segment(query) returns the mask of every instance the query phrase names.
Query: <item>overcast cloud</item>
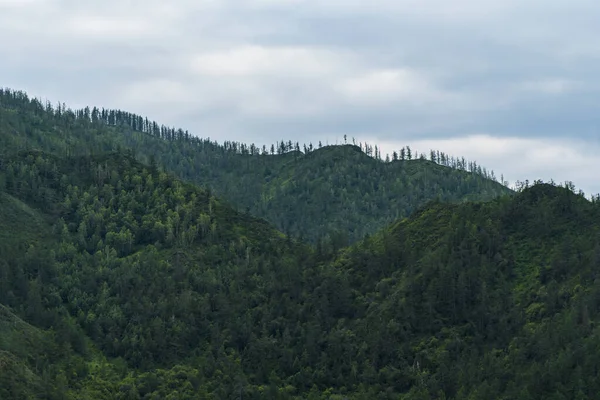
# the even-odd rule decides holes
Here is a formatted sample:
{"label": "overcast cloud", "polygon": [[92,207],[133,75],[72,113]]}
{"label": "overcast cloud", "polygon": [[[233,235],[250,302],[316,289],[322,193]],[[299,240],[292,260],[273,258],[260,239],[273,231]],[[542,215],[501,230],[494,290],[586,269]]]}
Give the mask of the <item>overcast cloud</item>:
{"label": "overcast cloud", "polygon": [[200,0],[146,1],[0,0],[0,85],[28,91],[32,95],[78,107],[88,105],[128,110],[218,141],[235,140],[264,144],[283,139],[309,143],[342,141],[343,134],[381,146],[388,153],[407,144],[426,153],[431,147],[475,160],[511,181],[530,179],[571,180],[588,194],[600,192],[596,171],[600,170],[600,24],[600,2],[588,0],[486,0],[361,0]]}

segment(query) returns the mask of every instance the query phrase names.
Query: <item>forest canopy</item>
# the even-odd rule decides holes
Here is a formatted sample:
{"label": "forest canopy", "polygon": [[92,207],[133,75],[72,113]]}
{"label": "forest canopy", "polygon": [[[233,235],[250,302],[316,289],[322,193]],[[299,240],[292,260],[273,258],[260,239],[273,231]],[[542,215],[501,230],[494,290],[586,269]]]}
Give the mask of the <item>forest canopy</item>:
{"label": "forest canopy", "polygon": [[[221,145],[165,130],[146,120],[97,109],[77,111],[43,105],[19,92],[3,91],[0,112],[0,399],[225,399],[517,399],[593,399],[600,391],[597,376],[600,316],[600,198],[588,199],[570,183],[523,182],[515,193],[486,175],[442,163],[404,155],[386,162],[355,145],[325,146],[305,152],[293,149],[267,155],[232,144]],[[259,198],[247,199],[255,189]]]}

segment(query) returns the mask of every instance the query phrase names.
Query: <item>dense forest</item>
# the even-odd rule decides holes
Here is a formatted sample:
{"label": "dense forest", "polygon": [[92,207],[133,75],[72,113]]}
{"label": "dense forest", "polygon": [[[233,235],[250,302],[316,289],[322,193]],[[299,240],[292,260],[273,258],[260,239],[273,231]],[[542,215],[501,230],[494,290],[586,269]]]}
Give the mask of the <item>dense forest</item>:
{"label": "dense forest", "polygon": [[[281,231],[232,199],[222,199],[214,187],[198,186],[157,157],[145,159],[125,144],[135,133],[109,126],[58,125],[45,108],[37,111],[3,104],[0,125],[2,152],[0,159],[0,399],[594,399],[600,391],[597,378],[600,353],[600,198],[587,199],[570,184],[524,183],[518,190],[478,195],[477,187],[504,187],[482,176],[424,160],[398,160],[399,171],[415,167],[428,185],[441,176],[470,188],[463,197],[417,196],[406,190],[409,217],[398,214],[396,221],[344,247],[342,239],[310,242]],[[241,160],[278,164],[285,158],[298,169],[336,157],[365,157],[377,168],[395,166],[364,154],[358,146],[318,148],[305,154],[235,155]],[[171,139],[147,138],[148,142],[177,153]],[[363,200],[365,222],[370,201]],[[91,140],[91,131],[104,139]],[[344,162],[336,159],[331,169]],[[474,179],[484,183],[469,186]]]}
{"label": "dense forest", "polygon": [[339,252],[308,246],[284,236],[263,221],[233,210],[207,192],[121,154],[63,159],[37,152],[24,152],[4,161],[2,170],[0,271],[2,314],[0,340],[3,374],[2,389],[7,398],[149,398],[450,398],[593,398],[597,391],[598,304],[600,293],[595,283],[600,260],[599,206],[568,188],[539,183],[515,195],[484,203],[447,204],[433,201],[408,218]]}
{"label": "dense forest", "polygon": [[473,162],[437,151],[418,154],[407,146],[384,158],[377,146],[361,143],[344,144],[339,146],[307,145],[282,141],[267,148],[227,141],[221,144],[194,136],[181,129],[169,128],[136,115],[118,110],[90,109],[72,110],[61,104],[54,106],[29,97],[23,92],[5,90],[0,92],[0,144],[4,151],[39,150],[63,157],[68,156],[103,154],[108,151],[130,151],[144,164],[154,164],[180,178],[207,188],[239,210],[265,219],[284,233],[313,242],[326,241],[342,246],[375,232],[396,220],[407,216],[427,201],[438,198],[445,201],[486,200],[511,192],[504,184],[503,176],[498,183],[494,173]]}

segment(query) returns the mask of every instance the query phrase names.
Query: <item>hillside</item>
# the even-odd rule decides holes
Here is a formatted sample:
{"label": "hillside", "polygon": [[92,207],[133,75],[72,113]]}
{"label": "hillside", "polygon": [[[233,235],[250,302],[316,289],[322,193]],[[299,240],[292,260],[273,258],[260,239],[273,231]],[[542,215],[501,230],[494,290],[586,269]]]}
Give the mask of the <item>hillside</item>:
{"label": "hillside", "polygon": [[323,239],[327,246],[338,248],[375,232],[398,219],[409,216],[412,211],[433,199],[456,202],[467,200],[487,200],[512,192],[494,180],[494,174],[472,162],[433,152],[426,158],[412,156],[408,148],[388,162],[383,161],[378,150],[367,144],[332,146],[304,146],[302,151],[299,143],[281,142],[269,149],[233,142],[218,143],[195,137],[180,129],[169,128],[133,114],[117,110],[86,109],[73,111],[62,105],[43,104],[21,92],[3,90],[0,96],[0,155],[34,149],[61,156],[77,156],[129,150],[142,162],[156,165],[180,178],[207,188],[239,210],[265,219],[283,232],[315,243]]}
{"label": "hillside", "polygon": [[77,336],[78,328],[54,306],[62,302],[50,280],[55,274],[52,261],[48,253],[56,242],[52,236],[50,219],[41,212],[5,192],[4,188],[0,188],[0,399],[65,399],[67,376],[79,372],[84,363],[80,356],[74,354],[73,347],[83,354],[87,352],[84,336]]}
{"label": "hillside", "polygon": [[[277,318],[277,313],[297,296],[304,271],[302,265],[311,255],[310,248],[294,243],[262,221],[236,212],[205,191],[181,182],[162,172],[143,166],[128,156],[116,154],[94,157],[59,158],[39,152],[25,152],[4,160],[2,176],[5,187],[1,195],[3,207],[0,228],[11,240],[10,246],[0,248],[0,272],[4,278],[0,302],[12,307],[29,322],[55,336],[58,344],[64,342],[75,351],[68,364],[76,357],[86,359],[76,374],[65,374],[73,398],[113,398],[131,377],[129,371],[140,371],[139,379],[147,379],[146,370],[163,375],[150,392],[174,394],[172,382],[178,381],[183,373],[190,374],[194,394],[201,387],[218,398],[230,397],[232,379],[243,376],[236,351],[248,341],[250,325],[266,325]],[[227,370],[227,379],[210,378]],[[104,357],[117,360],[110,364]],[[29,379],[23,371],[22,380]]]}
{"label": "hillside", "polygon": [[[539,183],[513,196],[487,202],[452,204],[432,202],[376,234],[334,254],[290,240],[264,222],[234,210],[209,193],[138,162],[126,154],[66,158],[30,151],[4,158],[0,175],[3,181],[0,229],[12,246],[0,247],[1,303],[10,307],[3,318],[24,327],[31,332],[21,336],[0,324],[0,345],[6,343],[1,364],[11,367],[11,384],[31,397],[39,390],[78,399],[193,398],[371,399],[594,398],[600,389],[596,380],[600,291],[596,282],[600,259],[600,207],[567,189]],[[47,357],[27,344],[45,335],[61,351]],[[39,360],[48,360],[45,367],[34,367]]]}
{"label": "hillside", "polygon": [[424,159],[397,161],[386,163],[368,156],[357,146],[331,146],[316,150],[299,159],[287,162],[265,180],[261,192],[261,197],[249,205],[251,213],[263,216],[285,232],[314,241],[320,235],[327,234],[342,245],[355,241],[378,230],[394,221],[408,216],[416,209],[432,199],[453,202],[464,201],[468,199],[486,201],[511,191],[493,181],[478,175],[452,169]]}
{"label": "hillside", "polygon": [[31,399],[51,395],[53,391],[49,381],[45,381],[39,373],[48,364],[52,343],[50,339],[42,332],[18,318],[5,307],[0,304],[0,398],[5,399]]}
{"label": "hillside", "polygon": [[512,199],[504,198],[490,203],[455,206],[432,204],[412,217],[342,253],[335,265],[347,285],[354,320],[345,324],[349,337],[361,338],[348,346],[348,354],[360,354],[351,360],[366,371],[378,371],[380,388],[408,394],[406,398],[504,399],[595,398],[600,388],[595,377],[599,339],[597,270],[600,266],[600,208],[567,189],[541,184],[527,189]]}

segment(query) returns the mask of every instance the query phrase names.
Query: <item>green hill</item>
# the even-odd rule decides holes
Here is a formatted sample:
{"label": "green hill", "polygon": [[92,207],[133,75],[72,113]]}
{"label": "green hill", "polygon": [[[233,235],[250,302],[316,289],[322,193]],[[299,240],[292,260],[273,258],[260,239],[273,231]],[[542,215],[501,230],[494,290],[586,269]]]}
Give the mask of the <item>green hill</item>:
{"label": "green hill", "polygon": [[475,163],[436,152],[418,157],[405,147],[389,162],[382,161],[379,150],[367,144],[331,146],[304,146],[302,151],[299,143],[281,142],[269,149],[235,142],[218,143],[190,135],[187,131],[166,127],[136,115],[118,110],[86,109],[72,111],[63,105],[54,106],[30,99],[22,92],[0,90],[0,152],[8,154],[18,151],[35,149],[61,156],[103,154],[108,151],[131,150],[141,162],[148,164],[155,163],[182,179],[211,189],[218,196],[240,210],[265,219],[282,231],[315,243],[322,238],[336,248],[375,232],[398,219],[409,216],[412,211],[433,199],[456,202],[467,200],[488,200],[511,191],[496,181],[493,173]]}
{"label": "green hill", "polygon": [[[512,199],[504,198],[490,203],[455,206],[434,203],[409,219],[344,252],[334,265],[347,282],[355,319],[346,327],[358,340],[348,354],[360,354],[361,340],[365,340],[364,365],[377,371],[381,390],[393,388],[400,393],[409,393],[408,398],[497,398],[501,399],[594,398],[600,389],[595,378],[598,312],[596,276],[600,261],[600,209],[569,190],[542,184],[529,188]],[[352,361],[361,366],[360,357]]]}
{"label": "green hill", "polygon": [[[193,374],[193,394],[202,387],[217,398],[229,397],[232,390],[231,380],[244,378],[239,361],[239,351],[250,339],[248,329],[255,324],[267,324],[276,319],[282,307],[290,306],[303,288],[295,286],[304,274],[302,263],[312,256],[309,248],[293,242],[261,220],[236,212],[205,191],[179,181],[164,173],[141,165],[129,157],[117,154],[63,159],[37,152],[25,152],[4,160],[2,175],[6,182],[0,226],[14,241],[0,253],[0,272],[6,277],[0,299],[13,307],[30,323],[55,334],[57,344],[73,349],[74,356],[87,360],[78,373],[65,375],[75,398],[113,398],[132,379],[146,379],[144,373],[160,374],[161,379],[152,374],[152,392],[174,394],[173,383],[181,379],[181,374]],[[210,378],[225,371],[223,379]],[[115,362],[103,361],[105,356]],[[88,347],[88,337],[94,348]],[[39,227],[45,221],[54,221]]]}
{"label": "green hill", "polygon": [[373,233],[396,220],[407,216],[431,199],[455,202],[467,200],[490,200],[510,191],[497,183],[477,175],[460,171],[422,159],[386,163],[368,156],[357,146],[327,146],[309,153],[301,159],[294,160],[282,165],[262,187],[261,196],[250,209],[254,214],[263,216],[285,232],[304,237],[312,241],[324,233],[332,235],[343,244],[361,239],[366,234]]}
{"label": "green hill", "polygon": [[[571,188],[539,183],[513,194],[478,171],[477,166],[453,168],[423,159],[382,162],[354,146],[329,146],[303,153],[283,148],[279,155],[262,155],[233,143],[220,146],[153,125],[128,114],[97,110],[75,112],[47,107],[12,92],[3,92],[0,112],[0,399],[225,399],[596,399],[600,389],[597,378],[600,342],[600,201],[586,199]],[[330,240],[306,244],[292,236],[299,234],[310,240],[330,234]],[[291,236],[253,215],[264,216]],[[203,182],[213,189],[196,186],[190,181]],[[348,247],[343,244],[368,234]]]}
{"label": "green hill", "polygon": [[600,207],[565,188],[540,183],[515,195],[488,202],[453,204],[431,202],[404,219],[334,255],[290,240],[261,220],[235,211],[207,192],[121,154],[87,157],[62,158],[33,151],[4,158],[1,231],[12,233],[12,253],[2,248],[0,271],[4,275],[1,301],[27,321],[16,324],[30,331],[5,329],[19,320],[6,310],[0,332],[2,365],[10,372],[9,389],[34,399],[38,392],[88,399],[143,398],[308,398],[499,399],[594,398],[600,389],[596,377],[600,293],[596,282],[600,259]]}

